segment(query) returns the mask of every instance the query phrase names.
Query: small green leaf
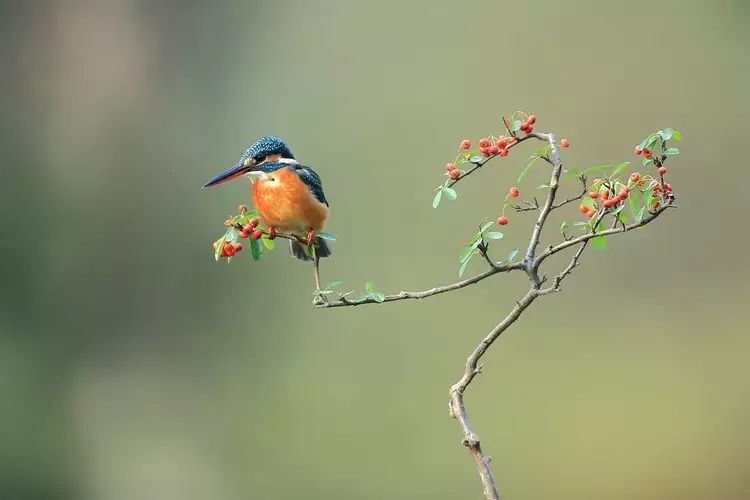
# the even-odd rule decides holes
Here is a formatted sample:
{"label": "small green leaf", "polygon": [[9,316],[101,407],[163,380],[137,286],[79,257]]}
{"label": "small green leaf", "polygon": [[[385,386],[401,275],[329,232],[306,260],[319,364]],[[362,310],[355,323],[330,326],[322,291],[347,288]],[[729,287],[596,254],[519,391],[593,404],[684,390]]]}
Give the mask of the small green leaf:
{"label": "small green leaf", "polygon": [[473,252],[477,248],[471,245],[466,245],[462,251],[459,256],[459,263],[463,263],[470,258],[470,257]]}
{"label": "small green leaf", "polygon": [[475,155],[470,157],[468,161],[471,163],[476,164],[478,165],[483,163],[485,159],[485,157],[481,155]]}
{"label": "small green leaf", "polygon": [[490,221],[483,223],[480,228],[480,234],[485,232],[486,230],[494,224],[494,221]]}
{"label": "small green leaf", "polygon": [[265,236],[261,239],[261,240],[266,249],[271,250],[275,249],[275,241],[270,239]]}
{"label": "small green leaf", "polygon": [[519,120],[514,120],[511,125],[510,127],[510,131],[513,132],[520,130],[521,125],[521,121]]}
{"label": "small green leaf", "polygon": [[455,200],[457,197],[457,192],[453,189],[449,187],[444,187],[443,192],[448,199],[451,200]]}
{"label": "small green leaf", "polygon": [[654,162],[653,158],[644,158],[642,162],[642,163],[644,167]]}
{"label": "small green leaf", "polygon": [[573,167],[566,169],[566,173],[567,173],[576,177],[580,175],[580,173],[577,168]]}
{"label": "small green leaf", "polygon": [[679,149],[674,147],[669,147],[671,148],[667,148],[664,152],[664,155],[669,156],[675,156],[679,154]]}
{"label": "small green leaf", "polygon": [[374,292],[369,295],[375,302],[380,303],[384,302],[385,298],[384,294],[380,292]]}
{"label": "small green leaf", "polygon": [[631,164],[627,161],[618,164],[613,172],[610,176],[610,177],[614,177],[616,176]]}
{"label": "small green leaf", "polygon": [[318,235],[317,236],[323,239],[331,241],[336,241],[336,237],[335,234],[328,232],[320,232],[316,234]]}
{"label": "small green leaf", "polygon": [[673,130],[672,136],[672,140],[677,141],[681,141],[681,134],[679,131],[675,130]]}
{"label": "small green leaf", "polygon": [[503,237],[503,233],[496,231],[485,232],[484,235],[485,237],[491,239],[497,240],[498,239],[502,239]]}
{"label": "small green leaf", "polygon": [[439,191],[438,191],[433,199],[432,204],[433,208],[437,208],[439,206],[442,196],[443,190],[442,185]]}
{"label": "small green leaf", "polygon": [[549,188],[549,184],[545,183],[541,184],[536,188],[538,190],[545,189]]}
{"label": "small green leaf", "polygon": [[533,165],[539,158],[539,156],[532,156],[531,159],[524,169],[521,172],[517,180],[517,183],[520,184],[522,180],[527,173]]}
{"label": "small green leaf", "polygon": [[257,260],[256,261],[260,259],[262,254],[262,250],[261,243],[257,240],[251,239],[250,242],[250,247],[251,253],[253,260]]}
{"label": "small green leaf", "polygon": [[585,197],[581,199],[582,204],[586,206],[587,208],[592,209],[596,209],[596,203],[589,197]]}
{"label": "small green leaf", "polygon": [[674,131],[672,128],[665,128],[658,132],[663,140],[666,141],[672,138]]}
{"label": "small green leaf", "polygon": [[459,272],[459,277],[462,277],[468,264],[472,257],[478,253],[479,252],[473,251],[466,259],[462,264],[460,267]]}
{"label": "small green leaf", "polygon": [[342,283],[341,281],[331,281],[327,282],[323,289],[324,290],[331,290],[336,287]]}
{"label": "small green leaf", "polygon": [[561,225],[560,226],[560,233],[563,234],[564,234],[566,230],[567,230],[569,225],[567,221],[563,221]]}
{"label": "small green leaf", "polygon": [[602,250],[606,249],[606,236],[599,236],[592,238],[591,241],[593,248],[597,250]]}
{"label": "small green leaf", "polygon": [[515,249],[511,251],[510,251],[507,257],[507,259],[508,263],[512,263],[513,260],[517,255],[519,251],[520,250]]}
{"label": "small green leaf", "polygon": [[365,291],[369,294],[374,292],[374,285],[372,281],[369,281],[365,283],[365,288],[364,286]]}

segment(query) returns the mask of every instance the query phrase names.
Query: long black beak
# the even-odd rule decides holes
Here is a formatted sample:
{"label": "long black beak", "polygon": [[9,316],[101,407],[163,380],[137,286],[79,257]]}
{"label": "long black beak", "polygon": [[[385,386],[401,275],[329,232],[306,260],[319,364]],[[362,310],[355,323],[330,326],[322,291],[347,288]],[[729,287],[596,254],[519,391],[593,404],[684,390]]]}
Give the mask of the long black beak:
{"label": "long black beak", "polygon": [[255,161],[251,161],[250,165],[245,165],[242,161],[232,167],[212,178],[203,187],[203,188],[215,186],[241,176],[253,169]]}

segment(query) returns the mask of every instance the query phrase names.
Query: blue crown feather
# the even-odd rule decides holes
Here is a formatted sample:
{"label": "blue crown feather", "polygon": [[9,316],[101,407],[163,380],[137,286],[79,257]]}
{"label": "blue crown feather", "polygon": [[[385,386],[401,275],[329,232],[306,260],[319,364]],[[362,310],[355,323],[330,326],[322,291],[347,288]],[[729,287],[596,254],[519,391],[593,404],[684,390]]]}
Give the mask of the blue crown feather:
{"label": "blue crown feather", "polygon": [[281,155],[282,158],[295,159],[288,145],[280,138],[273,136],[264,136],[246,149],[240,158],[240,162],[243,162],[248,157],[261,161],[269,155]]}

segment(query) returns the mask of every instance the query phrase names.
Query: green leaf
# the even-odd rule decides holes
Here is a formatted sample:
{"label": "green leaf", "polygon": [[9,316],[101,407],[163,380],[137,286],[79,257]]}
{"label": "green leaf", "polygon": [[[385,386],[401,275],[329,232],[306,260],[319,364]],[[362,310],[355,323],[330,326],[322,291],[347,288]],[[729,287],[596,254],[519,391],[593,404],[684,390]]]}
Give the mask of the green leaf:
{"label": "green leaf", "polygon": [[370,296],[368,297],[372,298],[375,302],[380,303],[384,302],[385,298],[384,294],[380,292],[374,292],[368,295]]}
{"label": "green leaf", "polygon": [[659,133],[662,139],[662,140],[666,141],[672,138],[674,131],[672,128],[665,128],[661,130],[660,129]]}
{"label": "green leaf", "polygon": [[566,173],[567,173],[576,177],[580,175],[580,173],[577,168],[573,167],[566,169]]}
{"label": "green leaf", "polygon": [[545,189],[549,188],[549,184],[545,183],[541,184],[536,188],[538,190]]}
{"label": "green leaf", "polygon": [[457,197],[457,192],[453,189],[449,187],[444,187],[443,191],[446,197],[451,200],[455,200]]}
{"label": "green leaf", "polygon": [[644,167],[654,162],[653,158],[644,158],[642,162],[642,163]]}
{"label": "green leaf", "polygon": [[563,234],[564,234],[567,229],[569,225],[567,221],[563,221],[561,225],[560,226],[560,233]]}
{"label": "green leaf", "polygon": [[253,260],[257,260],[256,261],[260,259],[262,254],[262,250],[261,243],[257,240],[251,239],[250,242],[250,247],[251,253]]}
{"label": "green leaf", "polygon": [[613,172],[610,176],[610,177],[614,177],[616,176],[631,164],[627,161],[618,164]]}
{"label": "green leaf", "polygon": [[515,258],[519,251],[520,250],[515,249],[511,251],[510,251],[507,257],[507,259],[508,263],[512,263],[513,259]]}
{"label": "green leaf", "polygon": [[270,239],[265,236],[263,236],[261,240],[266,249],[271,250],[275,249],[275,241]]}
{"label": "green leaf", "polygon": [[681,134],[679,131],[675,130],[673,130],[672,137],[673,140],[678,142],[681,141]]}
{"label": "green leaf", "polygon": [[462,277],[468,264],[472,257],[478,253],[477,251],[473,251],[473,253],[469,254],[469,255],[460,267],[459,272],[459,277]]}
{"label": "green leaf", "polygon": [[485,157],[481,155],[475,155],[470,157],[468,161],[471,163],[476,164],[478,165],[483,163],[485,161]]}
{"label": "green leaf", "polygon": [[591,241],[593,248],[597,250],[602,250],[606,249],[606,236],[599,236],[592,238]]}
{"label": "green leaf", "polygon": [[480,234],[483,233],[496,222],[492,221],[488,221],[481,225],[480,230]]}
{"label": "green leaf", "polygon": [[587,208],[592,209],[596,209],[596,203],[589,197],[583,197],[581,200],[582,204],[586,206]]}
{"label": "green leaf", "polygon": [[442,196],[443,190],[441,185],[441,189],[438,191],[433,199],[432,204],[433,208],[437,208],[439,206]]}
{"label": "green leaf", "polygon": [[318,235],[317,236],[323,239],[331,241],[336,241],[336,237],[335,234],[328,232],[320,232],[316,234]]}
{"label": "green leaf", "polygon": [[539,159],[539,156],[533,156],[532,155],[531,160],[521,172],[517,180],[517,183],[520,184],[523,178],[530,169],[533,164]]}
{"label": "green leaf", "polygon": [[323,289],[324,290],[331,290],[336,287],[342,283],[341,281],[331,281],[327,282]]}
{"label": "green leaf", "polygon": [[491,231],[484,234],[485,237],[491,239],[497,240],[498,239],[502,239],[503,237],[503,233],[496,231]]}
{"label": "green leaf", "polygon": [[511,125],[510,127],[510,131],[513,132],[520,130],[521,125],[521,121],[519,120],[514,120]]}
{"label": "green leaf", "polygon": [[640,143],[638,147],[641,149],[643,149],[647,147],[651,148],[657,141],[660,137],[660,133],[651,133]]}
{"label": "green leaf", "polygon": [[374,285],[372,281],[369,281],[365,283],[365,287],[364,288],[367,293],[370,294],[374,292]]}
{"label": "green leaf", "polygon": [[463,263],[470,258],[476,247],[475,247],[471,245],[466,245],[462,251],[459,256],[459,263]]}
{"label": "green leaf", "polygon": [[679,149],[674,147],[669,147],[671,148],[667,148],[664,152],[664,155],[669,156],[675,156],[679,154]]}

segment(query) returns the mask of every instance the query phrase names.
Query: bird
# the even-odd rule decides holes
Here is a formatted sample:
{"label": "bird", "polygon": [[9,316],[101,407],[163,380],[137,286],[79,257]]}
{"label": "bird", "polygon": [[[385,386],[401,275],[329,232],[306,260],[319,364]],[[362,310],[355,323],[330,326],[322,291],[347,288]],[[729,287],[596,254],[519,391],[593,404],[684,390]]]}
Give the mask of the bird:
{"label": "bird", "polygon": [[203,188],[212,187],[243,176],[249,177],[251,185],[251,200],[261,220],[270,228],[305,238],[315,251],[310,252],[295,238],[290,239],[290,249],[293,256],[304,261],[314,261],[316,287],[320,291],[319,268],[319,259],[331,256],[331,251],[325,240],[314,235],[323,229],[329,213],[329,204],[324,193],[321,178],[312,167],[301,164],[295,157],[285,141],[275,136],[270,135],[261,137],[244,151],[235,165],[210,179],[204,184]]}

